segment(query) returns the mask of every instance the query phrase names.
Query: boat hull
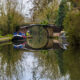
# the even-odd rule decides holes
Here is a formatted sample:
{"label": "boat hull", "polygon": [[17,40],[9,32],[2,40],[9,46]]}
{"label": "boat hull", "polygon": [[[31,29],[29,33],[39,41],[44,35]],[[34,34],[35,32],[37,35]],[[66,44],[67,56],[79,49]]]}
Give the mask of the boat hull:
{"label": "boat hull", "polygon": [[26,38],[18,36],[14,36],[12,39],[12,42],[23,41],[27,40],[26,39]]}

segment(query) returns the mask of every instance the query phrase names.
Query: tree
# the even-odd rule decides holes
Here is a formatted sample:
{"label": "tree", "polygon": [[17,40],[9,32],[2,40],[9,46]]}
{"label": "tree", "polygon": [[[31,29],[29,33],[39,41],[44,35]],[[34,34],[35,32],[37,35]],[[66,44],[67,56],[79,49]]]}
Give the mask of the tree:
{"label": "tree", "polygon": [[2,30],[3,34],[6,34],[9,33],[7,34],[12,33],[15,31],[17,25],[20,25],[24,23],[24,17],[22,13],[22,5],[17,1],[19,0],[13,1],[15,0],[6,0],[4,4],[2,3],[0,6],[1,15],[0,18],[0,29]]}
{"label": "tree", "polygon": [[62,0],[59,6],[58,13],[57,17],[56,18],[55,24],[60,27],[63,27],[63,24],[64,18],[68,9],[66,8],[68,8],[66,2],[66,0]]}
{"label": "tree", "polygon": [[64,28],[66,32],[68,37],[67,38],[70,45],[73,46],[74,44],[75,47],[79,45],[80,45],[80,11],[76,11],[75,13],[75,10],[73,10],[69,12],[66,16],[64,20],[64,25],[63,23],[64,27]]}
{"label": "tree", "polygon": [[33,14],[32,18],[33,16],[33,21],[38,23],[41,24],[39,23],[44,24],[53,24],[55,21],[57,11],[58,7],[59,3],[58,5],[58,0],[36,0],[38,1],[34,0]]}

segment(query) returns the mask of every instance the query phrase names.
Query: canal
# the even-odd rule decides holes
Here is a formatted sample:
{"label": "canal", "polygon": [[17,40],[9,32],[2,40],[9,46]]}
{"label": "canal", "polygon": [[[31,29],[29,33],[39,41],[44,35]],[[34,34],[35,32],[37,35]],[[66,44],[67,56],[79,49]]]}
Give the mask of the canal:
{"label": "canal", "polygon": [[49,37],[48,30],[46,30],[42,27],[43,28],[34,27],[34,28],[29,29],[30,33],[28,36],[32,36],[23,41],[14,42],[9,42],[0,44],[0,80],[80,80],[80,51],[77,47],[77,49],[71,47],[67,47],[69,48],[65,50],[60,47],[58,43],[54,43],[53,40],[54,38]]}

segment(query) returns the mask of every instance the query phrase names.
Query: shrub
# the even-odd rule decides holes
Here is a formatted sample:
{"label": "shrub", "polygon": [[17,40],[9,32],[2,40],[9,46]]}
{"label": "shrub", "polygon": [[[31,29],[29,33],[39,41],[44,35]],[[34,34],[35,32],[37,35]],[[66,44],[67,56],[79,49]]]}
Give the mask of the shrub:
{"label": "shrub", "polygon": [[68,38],[67,38],[69,43],[71,44],[69,45],[78,45],[76,46],[80,45],[80,11],[70,11],[66,16],[64,20],[64,23],[63,23],[65,31],[67,32]]}

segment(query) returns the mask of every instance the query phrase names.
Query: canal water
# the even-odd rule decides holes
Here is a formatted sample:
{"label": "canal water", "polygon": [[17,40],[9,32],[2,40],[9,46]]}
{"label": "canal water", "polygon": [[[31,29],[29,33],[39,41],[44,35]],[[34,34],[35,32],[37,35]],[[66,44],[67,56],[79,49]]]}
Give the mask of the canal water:
{"label": "canal water", "polygon": [[[46,30],[43,28],[42,27],[40,32],[40,28],[35,27],[30,29],[30,34],[27,36],[32,36],[23,41],[14,42],[9,42],[0,44],[0,80],[80,80],[80,51],[77,47],[77,49],[70,47],[66,50],[62,49],[59,45],[59,44],[53,42],[53,40],[54,38],[49,37],[48,30]],[[35,29],[36,28],[38,29]]]}

